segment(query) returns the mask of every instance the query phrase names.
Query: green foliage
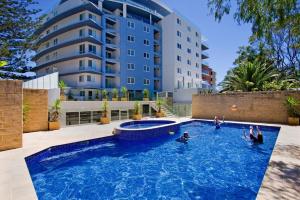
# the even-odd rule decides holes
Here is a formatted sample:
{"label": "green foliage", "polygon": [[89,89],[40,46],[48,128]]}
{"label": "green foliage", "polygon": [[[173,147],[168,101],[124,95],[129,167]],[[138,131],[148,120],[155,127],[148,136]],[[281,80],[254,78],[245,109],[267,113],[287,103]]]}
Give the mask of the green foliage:
{"label": "green foliage", "polygon": [[28,104],[27,103],[23,103],[22,112],[23,110],[23,123],[25,124],[27,121],[28,114],[30,110],[30,108]]}
{"label": "green foliage", "polygon": [[[238,23],[250,23],[252,26],[252,35],[249,41],[252,47],[258,44],[264,44],[265,48],[267,49],[270,56],[275,61],[276,67],[282,71],[287,71],[293,74],[295,69],[300,69],[300,14],[300,5],[299,0],[278,0],[274,1],[266,0],[208,0],[208,4],[216,20],[220,21],[224,15],[229,14],[232,8],[236,8],[234,15],[234,17]],[[238,6],[231,6],[235,4]]]}
{"label": "green foliage", "polygon": [[141,106],[140,102],[136,101],[134,105],[134,114],[136,115],[140,115],[141,113]]}
{"label": "green foliage", "polygon": [[30,52],[35,50],[36,48],[33,42],[37,37],[33,34],[40,25],[42,21],[42,17],[35,16],[41,11],[36,9],[33,9],[34,5],[38,3],[34,0],[1,0],[0,3],[0,59],[4,63],[2,67],[5,73],[0,73],[0,77],[5,78],[18,78],[18,76],[11,72],[17,72],[22,73],[31,69],[27,64],[30,59]]}
{"label": "green foliage", "polygon": [[107,118],[108,115],[109,105],[107,101],[104,101],[102,105],[103,117],[106,118]]}
{"label": "green foliage", "polygon": [[298,108],[300,104],[300,101],[293,97],[289,96],[289,98],[288,96],[285,102],[285,106],[286,106],[288,111],[288,115],[291,117],[295,117],[299,116],[299,113]]}
{"label": "green foliage", "polygon": [[238,66],[237,67],[230,70],[225,77],[225,78],[221,84],[223,91],[245,91],[243,92],[263,90],[264,83],[271,82],[276,79],[279,75],[278,71],[271,65],[263,64],[259,62],[249,63],[251,62],[244,62],[246,63],[242,63]]}
{"label": "green foliage", "polygon": [[113,98],[118,98],[119,91],[117,90],[119,89],[114,88],[112,91]]}
{"label": "green foliage", "polygon": [[95,99],[99,99],[99,90],[96,90]]}
{"label": "green foliage", "polygon": [[59,99],[55,100],[55,101],[51,109],[50,114],[50,122],[57,122],[59,120],[61,108],[61,101],[62,100]]}
{"label": "green foliage", "polygon": [[161,113],[162,107],[164,104],[165,103],[163,99],[162,98],[158,98],[156,101],[156,105],[158,109],[158,113]]}
{"label": "green foliage", "polygon": [[59,85],[61,95],[64,95],[64,90],[67,86],[65,82],[62,80],[60,80],[58,84],[58,87]]}
{"label": "green foliage", "polygon": [[122,87],[121,90],[122,96],[123,98],[127,98],[127,93],[128,91],[126,87]]}
{"label": "green foliage", "polygon": [[148,89],[144,89],[143,92],[144,99],[145,98],[149,98],[150,97],[150,93]]}
{"label": "green foliage", "polygon": [[108,95],[108,94],[107,90],[103,89],[105,90],[102,90],[102,99],[107,99]]}

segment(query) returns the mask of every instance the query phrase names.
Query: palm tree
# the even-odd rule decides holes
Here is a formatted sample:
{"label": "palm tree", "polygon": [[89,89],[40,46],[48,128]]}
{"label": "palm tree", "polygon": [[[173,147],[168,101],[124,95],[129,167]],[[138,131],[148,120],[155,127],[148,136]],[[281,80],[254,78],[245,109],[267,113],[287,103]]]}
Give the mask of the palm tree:
{"label": "palm tree", "polygon": [[64,90],[67,86],[65,82],[62,80],[60,80],[58,84],[58,85],[60,89],[60,93],[62,97],[64,94]]}
{"label": "palm tree", "polygon": [[266,64],[255,61],[256,62],[250,63],[252,62],[246,62],[242,63],[237,67],[233,69],[228,72],[225,78],[221,83],[220,86],[222,86],[223,90],[221,91],[243,91],[243,92],[263,90],[265,84],[271,82],[275,80],[279,77],[279,73],[278,70],[271,65]]}

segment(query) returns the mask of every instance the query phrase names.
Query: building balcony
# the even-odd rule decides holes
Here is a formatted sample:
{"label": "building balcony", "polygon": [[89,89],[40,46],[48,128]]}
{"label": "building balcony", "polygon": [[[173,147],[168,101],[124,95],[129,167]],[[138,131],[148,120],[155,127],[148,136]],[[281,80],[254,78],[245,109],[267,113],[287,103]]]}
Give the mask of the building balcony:
{"label": "building balcony", "polygon": [[113,15],[106,15],[106,22],[111,25],[115,25],[117,22],[117,20],[115,16]]}
{"label": "building balcony", "polygon": [[55,31],[50,33],[50,34],[45,35],[37,40],[37,45],[39,45],[64,33],[74,30],[81,27],[88,26],[94,28],[98,30],[102,30],[102,26],[97,23],[94,21],[90,19],[83,21],[78,21],[72,24],[62,27],[61,27]]}
{"label": "building balcony", "polygon": [[108,63],[115,64],[119,63],[119,58],[118,57],[110,56],[111,57],[106,57],[106,62]]}
{"label": "building balcony", "polygon": [[106,67],[105,69],[105,73],[108,75],[119,75],[120,74],[119,70],[117,70],[111,67]]}
{"label": "building balcony", "polygon": [[91,89],[101,89],[101,83],[94,82],[90,82],[86,81],[88,82],[77,83],[76,86],[76,88]]}
{"label": "building balcony", "polygon": [[100,39],[99,40],[92,36],[89,36],[85,37],[79,37],[66,42],[60,43],[56,45],[42,50],[37,52],[38,53],[34,56],[33,60],[37,60],[43,56],[49,53],[57,50],[62,48],[77,44],[85,42],[89,42],[93,44],[102,45],[102,43]]}
{"label": "building balcony", "polygon": [[202,41],[201,45],[201,49],[204,51],[209,49],[209,47],[207,43],[207,42]]}
{"label": "building balcony", "polygon": [[209,54],[206,52],[202,52],[201,57],[203,59],[205,59],[209,58]]}
{"label": "building balcony", "polygon": [[209,67],[209,63],[206,61],[202,61],[202,66],[204,66]]}

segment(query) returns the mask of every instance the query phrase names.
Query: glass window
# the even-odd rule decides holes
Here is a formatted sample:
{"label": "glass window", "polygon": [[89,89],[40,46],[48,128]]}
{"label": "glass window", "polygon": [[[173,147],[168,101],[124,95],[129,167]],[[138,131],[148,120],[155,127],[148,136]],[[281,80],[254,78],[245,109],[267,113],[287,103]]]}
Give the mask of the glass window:
{"label": "glass window", "polygon": [[134,42],[135,41],[135,37],[131,35],[128,35],[128,41],[130,42]]}
{"label": "glass window", "polygon": [[135,64],[131,63],[128,63],[128,67],[127,65],[128,70],[134,70],[135,68]]}
{"label": "glass window", "polygon": [[144,85],[150,85],[150,80],[148,79],[144,79]]}
{"label": "glass window", "polygon": [[180,37],[181,37],[181,32],[179,31],[177,31],[177,36]]}
{"label": "glass window", "polygon": [[181,61],[181,56],[177,56],[177,61]]}
{"label": "glass window", "polygon": [[100,111],[93,111],[92,114],[92,122],[94,123],[98,123],[102,115],[102,112]]}
{"label": "glass window", "polygon": [[188,48],[187,51],[189,53],[193,52],[191,50],[191,49]]}
{"label": "glass window", "polygon": [[79,50],[80,48],[79,52],[80,54],[84,54],[85,52],[85,45],[83,44],[79,46]]}
{"label": "glass window", "polygon": [[182,45],[178,43],[177,42],[177,47],[178,49],[182,49]]}
{"label": "glass window", "polygon": [[67,112],[66,115],[66,124],[67,126],[72,125],[78,125],[79,123],[79,112]]}
{"label": "glass window", "polygon": [[85,13],[80,14],[80,18],[79,16],[81,22],[82,21],[83,21],[85,17]]}
{"label": "glass window", "polygon": [[131,49],[128,49],[128,55],[130,56],[134,56],[135,55],[135,51]]}
{"label": "glass window", "polygon": [[150,59],[150,54],[146,52],[144,54],[144,58],[149,59]]}
{"label": "glass window", "polygon": [[132,29],[136,28],[135,27],[135,23],[133,22],[128,21],[128,27]]}
{"label": "glass window", "polygon": [[89,45],[89,52],[92,53],[96,54],[96,46],[94,45]]}
{"label": "glass window", "polygon": [[79,77],[79,82],[84,82],[84,76],[82,75],[80,76]]}
{"label": "glass window", "polygon": [[150,72],[150,67],[146,65],[144,65],[144,71],[146,72]]}
{"label": "glass window", "polygon": [[91,75],[87,75],[87,81],[90,82],[92,81]]}
{"label": "glass window", "polygon": [[150,44],[149,40],[144,39],[146,40],[144,40],[144,45],[149,46]]}
{"label": "glass window", "polygon": [[86,111],[84,112],[80,112],[80,124],[84,124],[91,123],[91,112],[90,111]]}
{"label": "glass window", "polygon": [[144,26],[144,32],[150,33],[148,32],[150,32],[150,28],[148,26]]}
{"label": "glass window", "polygon": [[112,110],[111,113],[111,120],[113,121],[120,120],[119,115],[119,110]]}
{"label": "glass window", "polygon": [[58,39],[56,37],[53,41],[53,44],[56,45],[58,44]]}
{"label": "glass window", "polygon": [[130,84],[134,84],[135,82],[135,78],[133,77],[128,77],[127,79],[127,83]]}

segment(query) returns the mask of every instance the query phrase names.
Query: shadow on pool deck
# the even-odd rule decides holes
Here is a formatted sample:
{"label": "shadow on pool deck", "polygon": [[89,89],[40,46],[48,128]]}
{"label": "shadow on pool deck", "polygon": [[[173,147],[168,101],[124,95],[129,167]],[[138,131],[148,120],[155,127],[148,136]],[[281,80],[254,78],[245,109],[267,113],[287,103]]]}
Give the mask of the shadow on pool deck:
{"label": "shadow on pool deck", "polygon": [[300,147],[293,145],[277,145],[274,151],[272,156],[280,158],[289,158],[281,160],[277,159],[272,160],[269,164],[269,169],[265,176],[264,184],[262,186],[258,199],[298,199],[300,192],[300,166],[299,162],[300,154]]}

